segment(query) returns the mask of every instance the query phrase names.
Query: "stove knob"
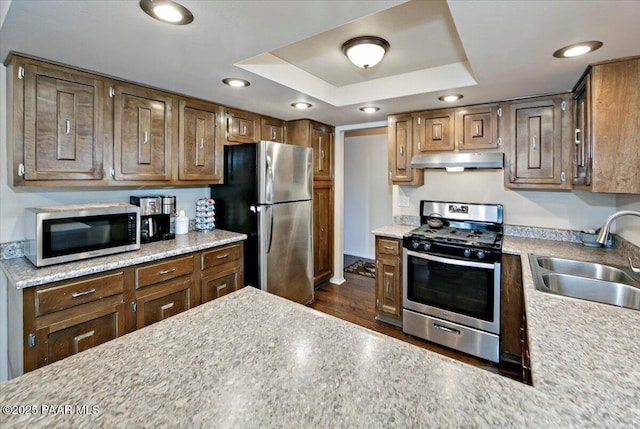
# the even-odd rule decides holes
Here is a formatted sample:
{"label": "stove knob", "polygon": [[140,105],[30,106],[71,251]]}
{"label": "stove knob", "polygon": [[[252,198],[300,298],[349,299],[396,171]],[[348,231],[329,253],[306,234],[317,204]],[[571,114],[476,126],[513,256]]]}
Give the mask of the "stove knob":
{"label": "stove knob", "polygon": [[414,241],[413,243],[412,241],[412,245],[413,249],[417,249],[415,250],[419,249],[419,243]]}
{"label": "stove knob", "polygon": [[463,253],[465,257],[470,257],[471,255],[471,249],[466,248]]}
{"label": "stove knob", "polygon": [[478,250],[477,253],[477,258],[480,259],[484,259],[485,255],[485,252],[481,250]]}
{"label": "stove knob", "polygon": [[427,251],[431,248],[431,244],[429,243],[425,243],[423,244],[423,248],[426,252]]}

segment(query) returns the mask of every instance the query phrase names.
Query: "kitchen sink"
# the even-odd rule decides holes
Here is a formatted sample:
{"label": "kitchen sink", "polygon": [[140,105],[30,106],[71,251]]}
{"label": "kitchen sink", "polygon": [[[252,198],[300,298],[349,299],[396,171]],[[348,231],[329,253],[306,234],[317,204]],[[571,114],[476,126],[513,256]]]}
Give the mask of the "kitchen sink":
{"label": "kitchen sink", "polygon": [[547,293],[554,294],[633,309],[640,310],[640,280],[635,278],[633,274],[625,267],[618,267],[589,262],[574,260],[541,256],[530,254],[529,258],[533,276],[534,284],[537,290]]}

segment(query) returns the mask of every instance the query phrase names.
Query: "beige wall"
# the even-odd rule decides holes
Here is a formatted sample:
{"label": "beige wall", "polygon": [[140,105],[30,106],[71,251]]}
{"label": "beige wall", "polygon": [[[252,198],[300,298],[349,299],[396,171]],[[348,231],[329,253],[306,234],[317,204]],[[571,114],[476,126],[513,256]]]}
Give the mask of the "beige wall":
{"label": "beige wall", "polygon": [[[639,246],[640,246],[640,217],[626,216],[617,219],[614,224],[613,230],[629,241]],[[618,195],[616,201],[616,210],[629,210],[640,211],[640,195]]]}

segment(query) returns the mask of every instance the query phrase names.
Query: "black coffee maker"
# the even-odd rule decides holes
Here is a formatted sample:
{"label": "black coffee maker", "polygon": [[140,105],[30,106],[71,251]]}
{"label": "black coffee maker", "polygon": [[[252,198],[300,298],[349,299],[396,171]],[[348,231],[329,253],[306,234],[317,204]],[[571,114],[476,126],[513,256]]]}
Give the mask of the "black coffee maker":
{"label": "black coffee maker", "polygon": [[140,207],[140,218],[141,222],[140,231],[140,243],[147,243],[162,240],[174,239],[175,235],[171,230],[171,219],[175,214],[176,200],[175,196],[130,196],[130,203]]}

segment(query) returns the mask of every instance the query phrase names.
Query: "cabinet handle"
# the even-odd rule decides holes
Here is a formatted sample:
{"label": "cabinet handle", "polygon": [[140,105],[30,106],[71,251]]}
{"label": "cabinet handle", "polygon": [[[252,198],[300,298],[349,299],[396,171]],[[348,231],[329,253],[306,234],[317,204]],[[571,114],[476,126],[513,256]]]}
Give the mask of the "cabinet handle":
{"label": "cabinet handle", "polygon": [[144,139],[143,144],[148,144],[148,131],[145,131],[144,134]]}
{"label": "cabinet handle", "polygon": [[532,150],[536,150],[536,141],[535,137],[533,137],[531,138],[532,146]]}
{"label": "cabinet handle", "polygon": [[244,124],[243,123],[241,135],[246,136],[247,134],[247,126]]}
{"label": "cabinet handle", "polygon": [[479,124],[476,124],[475,127],[475,133],[474,137],[479,137],[480,135],[480,129]]}
{"label": "cabinet handle", "polygon": [[83,292],[75,293],[71,294],[72,298],[76,298],[89,295],[97,291],[96,290],[95,288]]}
{"label": "cabinet handle", "polygon": [[404,156],[404,146],[400,146],[400,150],[399,151],[401,156]]}
{"label": "cabinet handle", "polygon": [[275,130],[272,129],[271,132],[271,140],[274,141],[276,140],[276,134]]}
{"label": "cabinet handle", "polygon": [[324,159],[325,157],[325,151],[323,150],[320,151],[321,159]]}
{"label": "cabinet handle", "polygon": [[205,139],[201,138],[199,148],[202,149],[203,149],[204,145],[204,140]]}
{"label": "cabinet handle", "polygon": [[439,140],[438,129],[438,127],[436,127],[434,131],[435,131],[434,140]]}
{"label": "cabinet handle", "polygon": [[158,275],[164,275],[173,272],[177,271],[176,270],[176,268],[174,267],[168,270],[163,270],[158,272]]}
{"label": "cabinet handle", "polygon": [[386,287],[386,295],[389,295],[390,293],[390,286],[391,288],[390,282],[387,282]]}
{"label": "cabinet handle", "polygon": [[394,247],[390,246],[384,246],[385,249],[390,250],[394,250]]}
{"label": "cabinet handle", "polygon": [[580,136],[580,129],[578,128],[576,128],[574,132],[574,134],[575,144],[578,145],[581,143]]}
{"label": "cabinet handle", "polygon": [[68,135],[71,133],[71,124],[69,119],[66,119],[65,122],[65,134]]}
{"label": "cabinet handle", "polygon": [[228,257],[229,256],[226,252],[224,255],[219,255],[215,257],[218,259],[224,259]]}

